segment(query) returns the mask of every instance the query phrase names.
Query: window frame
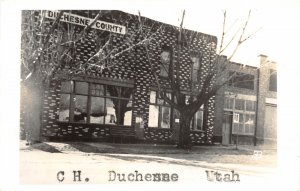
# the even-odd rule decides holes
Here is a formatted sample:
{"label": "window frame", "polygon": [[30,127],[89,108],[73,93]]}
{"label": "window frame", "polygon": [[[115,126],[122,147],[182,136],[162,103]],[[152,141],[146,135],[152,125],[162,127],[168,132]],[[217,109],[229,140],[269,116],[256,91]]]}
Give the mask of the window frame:
{"label": "window frame", "polygon": [[[173,117],[174,109],[171,105],[167,104],[164,100],[159,98],[157,90],[150,90],[149,101],[149,111],[148,118],[150,118],[150,106],[157,106],[158,108],[158,117],[157,126],[150,126],[149,121],[148,119],[148,126],[149,128],[166,129],[172,129],[173,124]],[[161,127],[162,117],[162,111],[164,107],[169,108],[170,112],[169,113],[169,128],[163,128]],[[151,102],[151,92],[155,92],[155,103]],[[171,92],[169,91],[164,91],[168,94],[169,94],[171,99],[173,99],[173,96]],[[159,102],[159,100],[162,100],[162,103]]]}
{"label": "window frame", "polygon": [[[191,122],[190,126],[190,130],[195,131],[204,131],[204,114],[205,116],[204,103],[197,111],[194,115]],[[195,126],[197,119],[197,114],[198,112],[202,112],[202,120],[201,129],[196,128],[199,126]]]}
{"label": "window frame", "polygon": [[[243,120],[241,124],[240,120],[239,123],[235,123],[233,119],[232,122],[232,128],[231,133],[234,135],[239,135],[254,136],[255,126],[257,125],[255,124],[256,118],[256,107],[257,101],[245,99],[240,99],[236,98],[228,97],[225,96],[223,109],[225,110],[223,111],[229,111],[233,113],[234,116],[234,113],[238,113],[240,116],[239,120],[242,118]],[[249,125],[245,123],[246,117],[247,115],[251,115],[254,117],[253,120],[253,125],[252,123],[253,130],[249,129],[249,131],[250,132],[246,133],[246,126]],[[243,100],[243,109],[236,109],[236,100]],[[237,124],[238,126],[242,125],[242,132],[236,131],[234,131],[235,127],[233,127]],[[227,108],[224,106],[228,106],[226,104],[227,100],[231,100],[232,101],[232,105],[231,108]],[[247,103],[248,103],[251,102],[251,105],[254,107],[250,110],[247,110]],[[249,126],[250,127],[250,123]],[[252,110],[253,109],[255,110]]]}
{"label": "window frame", "polygon": [[269,77],[268,90],[272,92],[277,92],[277,70],[273,69],[270,69],[269,72]]}
{"label": "window frame", "polygon": [[[191,80],[194,84],[195,83],[199,82],[201,74],[200,71],[201,73],[201,56],[196,54],[195,54],[190,57],[192,61],[191,68]],[[198,69],[193,69],[195,68],[194,66],[196,65],[194,61],[193,62],[193,58],[198,59],[198,63],[199,67]],[[196,74],[197,72],[196,79],[194,75],[194,70],[197,70]]]}
{"label": "window frame", "polygon": [[[58,113],[58,119],[57,121],[60,123],[70,123],[87,124],[108,125],[127,126],[131,126],[133,125],[132,108],[131,111],[131,119],[130,124],[132,125],[114,124],[107,124],[105,118],[106,120],[106,115],[104,116],[103,123],[91,123],[91,113],[92,105],[91,107],[92,101],[92,97],[99,98],[103,98],[104,100],[104,110],[106,110],[107,104],[107,99],[117,99],[118,101],[119,106],[122,99],[123,100],[129,100],[128,101],[127,105],[130,101],[132,105],[134,89],[131,87],[124,86],[120,85],[114,85],[102,83],[94,82],[90,82],[79,80],[67,80],[61,82],[71,82],[71,87],[72,85],[71,91],[69,92],[64,91],[61,86],[61,95],[66,94],[70,95],[69,112],[69,117],[68,121],[60,121],[59,118],[60,113]],[[74,97],[75,99],[76,95],[83,96],[87,96],[87,100],[86,109],[87,111],[86,122],[75,122],[74,120],[75,102]],[[119,88],[132,88],[131,93],[129,98],[125,98],[120,96],[115,96],[107,95],[106,90],[107,92],[107,86],[111,86]],[[80,82],[88,83],[87,84],[88,88],[88,92],[86,94],[82,93],[76,93],[76,83]],[[103,95],[100,95],[92,94],[92,85],[99,85],[103,86]],[[116,115],[120,116],[120,113],[116,113]]]}
{"label": "window frame", "polygon": [[[233,71],[229,71],[229,77],[231,77],[231,78],[228,83],[229,86],[237,88],[250,90],[253,91],[255,90],[255,75],[253,74],[241,72]],[[245,84],[241,84],[246,82],[243,82],[243,80],[238,79],[244,76],[252,77],[251,78],[251,87],[246,87]]]}
{"label": "window frame", "polygon": [[[160,72],[159,76],[163,78],[168,78],[170,74],[170,68],[172,63],[173,55],[172,48],[170,47],[165,46],[161,49],[160,56]],[[168,52],[169,54],[169,59],[168,63],[163,61],[162,55],[164,52]],[[166,75],[163,74],[166,73]]]}

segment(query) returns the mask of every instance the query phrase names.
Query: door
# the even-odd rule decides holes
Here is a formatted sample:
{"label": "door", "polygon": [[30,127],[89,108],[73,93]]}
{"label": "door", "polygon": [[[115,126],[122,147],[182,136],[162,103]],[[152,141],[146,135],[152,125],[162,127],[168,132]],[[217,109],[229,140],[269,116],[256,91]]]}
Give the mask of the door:
{"label": "door", "polygon": [[264,138],[267,139],[272,140],[276,140],[277,136],[277,107],[272,105],[266,105],[265,109],[265,113],[264,130]]}
{"label": "door", "polygon": [[231,137],[232,121],[232,116],[233,116],[232,112],[225,111],[223,115],[222,132],[222,143],[223,145],[227,145],[231,143]]}

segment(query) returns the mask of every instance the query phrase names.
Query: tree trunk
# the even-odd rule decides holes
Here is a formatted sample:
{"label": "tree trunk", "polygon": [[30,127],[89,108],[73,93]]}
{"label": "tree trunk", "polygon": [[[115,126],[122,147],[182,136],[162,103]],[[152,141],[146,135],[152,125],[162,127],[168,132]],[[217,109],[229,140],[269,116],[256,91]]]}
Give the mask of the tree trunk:
{"label": "tree trunk", "polygon": [[190,131],[190,126],[191,118],[189,115],[181,113],[180,120],[179,137],[179,142],[177,146],[179,148],[185,149],[189,149],[191,148]]}
{"label": "tree trunk", "polygon": [[28,144],[33,144],[40,141],[41,116],[41,112],[43,89],[40,85],[33,80],[29,79],[28,80],[24,85],[25,93],[25,94],[21,96],[24,101],[24,108],[25,112],[24,117],[24,128]]}

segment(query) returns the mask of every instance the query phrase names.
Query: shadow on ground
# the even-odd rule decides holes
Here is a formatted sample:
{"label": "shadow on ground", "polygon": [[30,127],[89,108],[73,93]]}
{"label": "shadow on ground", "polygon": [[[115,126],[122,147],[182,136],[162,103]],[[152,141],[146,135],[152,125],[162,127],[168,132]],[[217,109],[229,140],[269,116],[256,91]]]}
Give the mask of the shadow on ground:
{"label": "shadow on ground", "polygon": [[46,143],[36,143],[38,144],[28,145],[28,147],[21,147],[20,150],[27,150],[31,151],[34,150],[38,150],[46,152],[55,153],[61,153],[61,151],[60,151],[55,147],[52,145],[50,145]]}
{"label": "shadow on ground", "polygon": [[238,164],[242,164],[260,166],[276,166],[277,159],[276,155],[276,151],[270,151],[264,152],[263,156],[257,159],[253,157],[253,149],[240,149],[236,150],[235,147],[213,146],[195,146],[190,150],[177,149],[175,145],[166,145],[144,144],[116,144],[104,143],[82,142],[66,142],[62,143],[54,142],[49,142],[45,143],[42,143],[31,145],[20,150],[39,150],[52,153],[58,153],[81,152],[79,154],[100,155],[126,161],[135,162],[144,162],[148,163],[152,162],[173,164],[195,166],[199,166],[199,161],[203,167],[203,163],[217,163]]}

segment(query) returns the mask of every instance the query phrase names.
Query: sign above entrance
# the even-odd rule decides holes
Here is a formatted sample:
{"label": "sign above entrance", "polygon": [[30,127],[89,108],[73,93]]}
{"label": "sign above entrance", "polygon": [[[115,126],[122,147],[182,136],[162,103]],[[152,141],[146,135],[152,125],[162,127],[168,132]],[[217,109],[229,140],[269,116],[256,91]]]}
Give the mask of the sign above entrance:
{"label": "sign above entrance", "polygon": [[233,113],[233,122],[235,123],[239,123],[239,113]]}
{"label": "sign above entrance", "polygon": [[[120,34],[125,34],[126,32],[126,27],[124,26],[118,25],[116,24],[103,21],[97,20],[93,26],[90,28],[112,32]],[[74,24],[84,26],[88,26],[91,22],[92,24],[93,19],[69,13],[63,12],[65,13],[61,16],[60,21]],[[45,13],[45,17],[51,19],[56,19],[58,15],[58,11],[46,11]]]}

